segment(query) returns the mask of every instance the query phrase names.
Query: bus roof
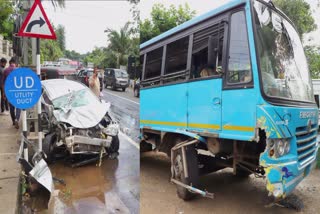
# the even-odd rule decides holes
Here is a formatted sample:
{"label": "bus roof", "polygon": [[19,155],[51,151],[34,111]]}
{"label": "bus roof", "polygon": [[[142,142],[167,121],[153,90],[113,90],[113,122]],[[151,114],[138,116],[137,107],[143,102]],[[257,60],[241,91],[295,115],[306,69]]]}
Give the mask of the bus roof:
{"label": "bus roof", "polygon": [[230,0],[229,2],[208,12],[204,14],[194,18],[188,21],[169,30],[147,41],[140,45],[140,49],[142,49],[165,38],[174,34],[190,27],[207,19],[221,12],[230,8],[232,8],[247,1],[248,0]]}

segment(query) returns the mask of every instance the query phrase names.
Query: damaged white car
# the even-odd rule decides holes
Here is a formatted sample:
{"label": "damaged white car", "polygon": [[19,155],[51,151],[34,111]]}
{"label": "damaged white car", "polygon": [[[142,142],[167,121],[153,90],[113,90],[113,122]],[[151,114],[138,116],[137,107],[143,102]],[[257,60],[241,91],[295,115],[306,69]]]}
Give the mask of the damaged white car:
{"label": "damaged white car", "polygon": [[96,159],[108,155],[113,158],[117,157],[119,148],[119,140],[118,135],[119,129],[119,125],[113,121],[109,114],[110,103],[106,103],[94,95],[89,88],[79,82],[63,79],[51,79],[42,81],[43,92],[41,100],[42,106],[42,111],[41,118],[43,131],[45,134],[45,138],[43,142],[43,151],[46,153],[48,162],[52,161],[57,154],[64,154],[64,156],[90,156]]}

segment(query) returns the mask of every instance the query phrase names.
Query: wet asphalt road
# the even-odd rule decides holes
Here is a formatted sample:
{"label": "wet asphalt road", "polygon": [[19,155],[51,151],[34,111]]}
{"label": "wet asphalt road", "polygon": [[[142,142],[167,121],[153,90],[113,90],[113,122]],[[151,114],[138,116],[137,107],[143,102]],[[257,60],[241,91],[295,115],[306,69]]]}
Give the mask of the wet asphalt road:
{"label": "wet asphalt road", "polygon": [[[140,187],[140,153],[138,147],[137,140],[139,133],[138,123],[139,119],[139,99],[134,97],[130,90],[125,92],[119,91],[112,91],[109,89],[105,89],[103,99],[111,103],[111,108],[110,113],[114,120],[118,121],[122,131],[119,135],[120,143],[119,155],[117,159],[113,160],[104,158],[100,167],[95,163],[76,168],[72,168],[63,161],[50,165],[50,169],[54,177],[65,181],[65,186],[55,182],[55,188],[56,192],[52,194],[51,200],[49,204],[49,213],[75,213],[79,214],[126,213],[139,213]],[[36,209],[40,209],[38,205]]]}
{"label": "wet asphalt road", "polygon": [[164,153],[149,152],[141,154],[140,165],[140,213],[145,214],[152,213],[156,214],[169,213],[189,214],[193,213],[202,214],[254,214],[258,213],[269,214],[292,214],[296,213],[311,214],[320,213],[320,170],[315,170],[303,181],[302,181],[294,191],[293,194],[304,206],[301,212],[291,209],[276,206],[266,207],[270,202],[267,196],[268,194],[265,185],[265,180],[260,178],[256,178],[252,175],[247,179],[243,179],[235,177],[230,169],[226,169],[207,175],[200,177],[202,188],[215,194],[215,199],[196,197],[194,200],[186,202],[177,197],[175,185],[170,183],[170,160]]}
{"label": "wet asphalt road", "polygon": [[127,88],[125,92],[119,89],[116,91],[114,91],[109,88],[103,90],[103,100],[111,103],[111,115],[113,119],[119,122],[122,132],[124,133],[136,142],[139,142],[138,138],[139,136],[139,108],[140,110],[139,98],[133,97],[133,92],[131,88]]}

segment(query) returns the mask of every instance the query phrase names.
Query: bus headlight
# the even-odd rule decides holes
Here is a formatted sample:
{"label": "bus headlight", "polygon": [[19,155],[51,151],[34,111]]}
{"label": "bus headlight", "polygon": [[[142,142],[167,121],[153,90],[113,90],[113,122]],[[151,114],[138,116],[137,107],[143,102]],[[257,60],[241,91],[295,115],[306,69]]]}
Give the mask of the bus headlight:
{"label": "bus headlight", "polygon": [[278,139],[276,143],[275,144],[276,156],[279,157],[284,155],[288,153],[289,153],[290,149],[290,143],[288,139]]}
{"label": "bus headlight", "polygon": [[280,157],[278,156],[283,156],[285,153],[285,145],[284,141],[280,140],[275,144],[275,147],[277,148],[275,148],[277,156]]}
{"label": "bus headlight", "polygon": [[290,143],[289,139],[269,139],[269,156],[271,157],[275,156],[276,157],[280,157],[288,153],[289,153],[290,149]]}

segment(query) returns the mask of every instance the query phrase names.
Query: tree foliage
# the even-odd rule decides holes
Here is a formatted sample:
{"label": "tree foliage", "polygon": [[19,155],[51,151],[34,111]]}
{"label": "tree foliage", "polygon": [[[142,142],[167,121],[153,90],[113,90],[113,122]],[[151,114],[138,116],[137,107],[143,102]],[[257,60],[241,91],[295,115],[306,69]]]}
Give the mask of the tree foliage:
{"label": "tree foliage", "polygon": [[307,46],[303,49],[305,49],[305,53],[308,61],[309,67],[310,72],[313,79],[319,79],[320,77],[320,48],[318,47]]}
{"label": "tree foliage", "polygon": [[194,17],[195,11],[191,10],[188,4],[180,5],[177,7],[170,5],[168,9],[162,4],[155,4],[152,9],[151,14],[151,19],[146,19],[140,22],[140,39],[141,43],[145,42],[154,37],[189,20]]}
{"label": "tree foliage", "polygon": [[57,40],[42,40],[40,41],[40,45],[41,61],[57,61],[59,58],[64,56],[64,52],[63,48],[65,48],[65,43],[64,45],[65,39],[65,35],[64,28],[62,25],[58,25],[58,27],[53,26],[54,31],[55,31],[57,36]]}
{"label": "tree foliage", "polygon": [[301,38],[303,34],[308,33],[314,30],[316,30],[317,26],[315,23],[310,6],[305,0],[273,0],[274,4],[279,8],[292,20],[296,27],[300,35]]}
{"label": "tree foliage", "polygon": [[0,1],[0,34],[4,36],[4,39],[8,40],[12,40],[13,24],[14,21],[12,15],[14,11],[14,5],[13,1]]}
{"label": "tree foliage", "polygon": [[55,31],[57,38],[57,42],[61,50],[64,52],[66,48],[65,45],[66,47],[65,42],[65,29],[63,25],[58,25]]}
{"label": "tree foliage", "polygon": [[128,22],[118,31],[111,29],[106,29],[108,30],[104,31],[108,33],[108,38],[109,42],[108,49],[116,58],[116,67],[118,67],[121,65],[126,65],[127,63],[127,59],[129,55],[133,55],[138,56],[139,54],[139,40],[136,36],[131,37],[132,33],[130,30],[130,23]]}

